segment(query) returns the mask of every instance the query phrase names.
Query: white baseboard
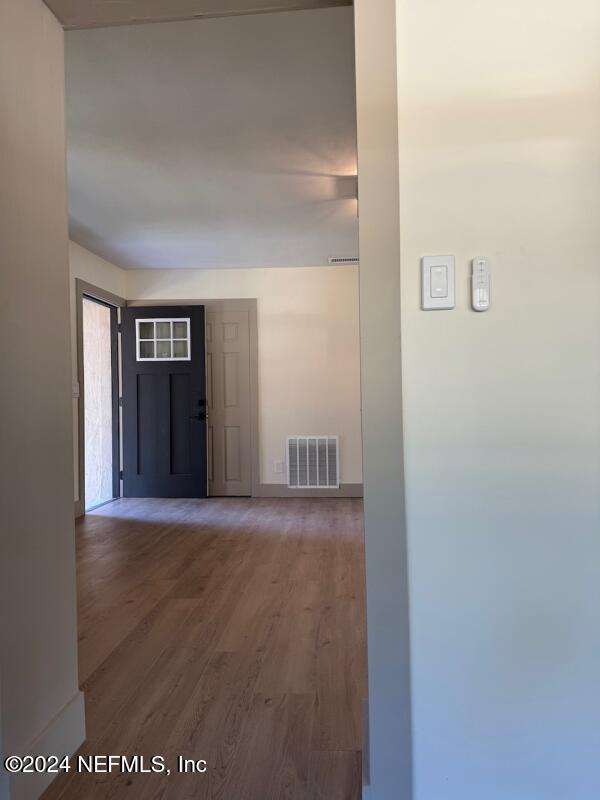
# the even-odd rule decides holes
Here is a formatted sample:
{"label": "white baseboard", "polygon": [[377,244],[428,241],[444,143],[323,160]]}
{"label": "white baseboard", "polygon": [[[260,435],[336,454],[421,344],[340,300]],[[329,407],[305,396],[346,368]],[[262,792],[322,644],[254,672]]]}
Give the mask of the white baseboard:
{"label": "white baseboard", "polygon": [[[84,695],[79,690],[74,696],[58,713],[38,736],[26,747],[22,749],[17,755],[47,756],[52,755],[60,756],[73,755],[85,740],[85,716]],[[56,776],[52,774],[15,774],[10,776],[10,783],[9,794],[10,800],[37,800],[43,792]]]}

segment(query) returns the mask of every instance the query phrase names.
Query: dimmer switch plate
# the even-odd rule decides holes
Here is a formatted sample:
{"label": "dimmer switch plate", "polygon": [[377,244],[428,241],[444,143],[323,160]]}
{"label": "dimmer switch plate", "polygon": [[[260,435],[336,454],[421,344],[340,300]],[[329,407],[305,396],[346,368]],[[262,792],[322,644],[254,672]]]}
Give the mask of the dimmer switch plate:
{"label": "dimmer switch plate", "polygon": [[451,309],[455,307],[455,260],[453,255],[446,255],[442,256],[426,256],[421,259],[422,287],[422,310]]}

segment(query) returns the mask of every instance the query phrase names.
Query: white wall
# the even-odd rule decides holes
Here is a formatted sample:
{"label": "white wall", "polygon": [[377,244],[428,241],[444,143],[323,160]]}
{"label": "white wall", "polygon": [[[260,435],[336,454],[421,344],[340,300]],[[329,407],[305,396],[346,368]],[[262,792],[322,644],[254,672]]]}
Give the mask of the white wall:
{"label": "white wall", "polygon": [[[77,670],[71,414],[70,409],[71,378],[69,345],[67,200],[65,154],[63,34],[59,24],[41,0],[4,0],[0,5],[0,291],[3,300],[2,323],[3,348],[0,411],[1,436],[2,548],[0,560],[0,654],[2,730],[3,751],[40,754],[73,752],[84,736],[83,698],[78,689]],[[48,777],[43,776],[11,776],[11,796],[27,800],[38,796]]]}
{"label": "white wall", "polygon": [[361,458],[359,333],[358,328],[358,270],[354,267],[305,267],[228,270],[132,270],[127,272],[127,300],[141,300],[258,298],[259,430],[261,483],[286,483],[286,476],[273,473],[273,460],[285,460],[285,436],[298,433],[338,433],[341,437],[341,481],[345,484],[360,484],[362,480]]}
{"label": "white wall", "polygon": [[[600,796],[600,294],[600,6],[596,0],[543,0],[492,2],[405,0],[398,2],[398,20],[403,360],[411,621],[415,797],[420,800],[593,800]],[[426,313],[419,310],[419,257],[444,251],[457,256],[457,309]],[[468,310],[468,260],[479,253],[491,256],[493,267],[493,306],[486,315]]]}

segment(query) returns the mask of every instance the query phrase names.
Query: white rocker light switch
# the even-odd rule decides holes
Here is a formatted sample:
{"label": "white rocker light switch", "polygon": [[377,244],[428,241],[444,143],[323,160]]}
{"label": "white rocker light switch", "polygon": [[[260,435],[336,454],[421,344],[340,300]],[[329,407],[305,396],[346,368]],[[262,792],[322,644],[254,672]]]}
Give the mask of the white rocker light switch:
{"label": "white rocker light switch", "polygon": [[422,282],[422,306],[423,310],[452,309],[455,305],[455,268],[454,255],[444,256],[426,256],[421,259]]}
{"label": "white rocker light switch", "polygon": [[448,271],[447,266],[436,266],[431,268],[431,293],[433,297],[447,298],[448,294]]}

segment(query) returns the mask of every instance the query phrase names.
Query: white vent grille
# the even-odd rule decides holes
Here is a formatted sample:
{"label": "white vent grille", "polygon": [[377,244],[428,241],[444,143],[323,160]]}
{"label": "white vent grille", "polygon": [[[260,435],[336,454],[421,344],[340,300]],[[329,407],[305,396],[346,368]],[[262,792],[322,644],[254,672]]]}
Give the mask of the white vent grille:
{"label": "white vent grille", "polygon": [[329,257],[328,262],[330,265],[335,264],[359,264],[359,257]]}
{"label": "white vent grille", "polygon": [[339,488],[339,436],[318,435],[306,436],[290,436],[287,440],[288,488],[308,488],[312,489]]}

